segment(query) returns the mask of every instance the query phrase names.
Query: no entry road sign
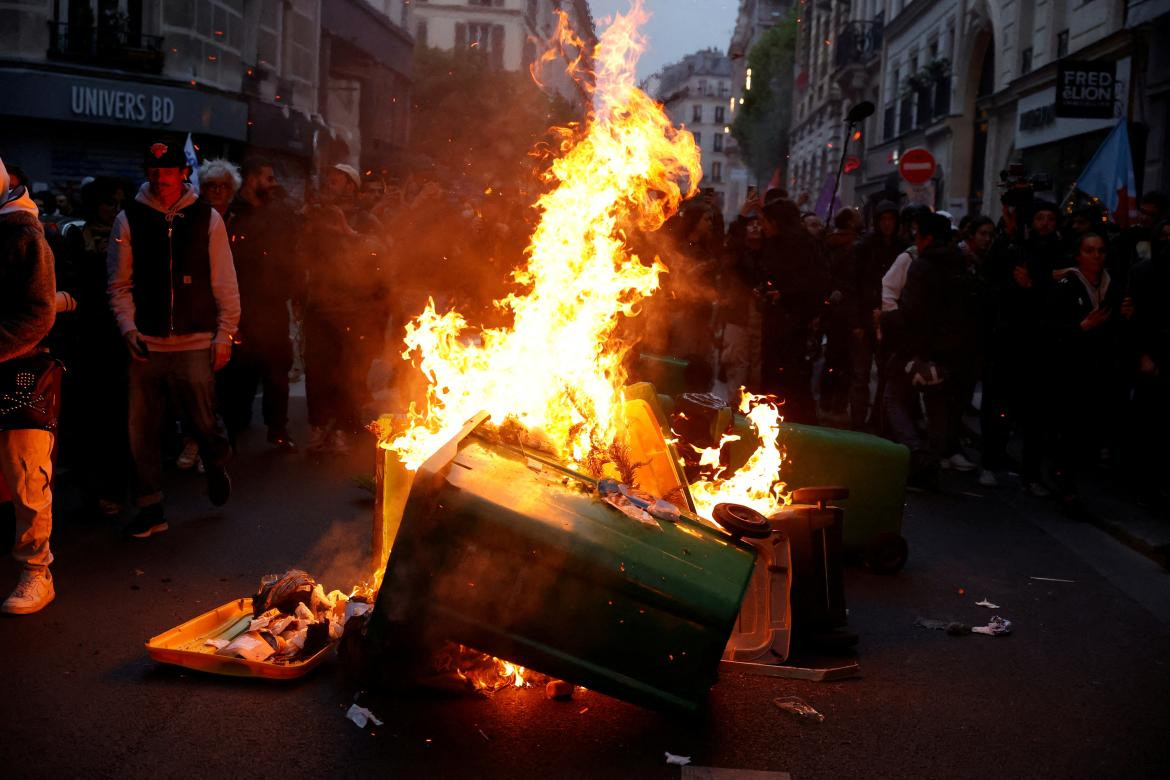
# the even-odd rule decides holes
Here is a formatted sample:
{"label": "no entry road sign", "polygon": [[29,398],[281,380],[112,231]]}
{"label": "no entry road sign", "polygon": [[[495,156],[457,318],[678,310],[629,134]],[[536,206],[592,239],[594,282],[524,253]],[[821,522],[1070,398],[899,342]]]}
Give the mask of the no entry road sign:
{"label": "no entry road sign", "polygon": [[929,151],[923,148],[914,148],[904,152],[899,161],[899,173],[904,180],[913,185],[922,185],[931,179],[935,172],[937,167],[935,159]]}

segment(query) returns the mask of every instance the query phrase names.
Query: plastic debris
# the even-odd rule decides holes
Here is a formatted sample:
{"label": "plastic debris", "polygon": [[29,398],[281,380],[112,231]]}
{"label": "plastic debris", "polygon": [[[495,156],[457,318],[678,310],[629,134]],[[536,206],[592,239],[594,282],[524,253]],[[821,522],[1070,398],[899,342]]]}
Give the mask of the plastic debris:
{"label": "plastic debris", "polygon": [[360,728],[364,728],[371,722],[378,726],[384,725],[383,721],[379,720],[369,709],[360,706],[356,704],[352,704],[346,713],[346,717],[353,722]]}
{"label": "plastic debris", "polygon": [[799,698],[794,696],[787,696],[774,699],[776,706],[800,719],[816,722],[823,722],[826,718],[806,702]]}
{"label": "plastic debris", "polygon": [[687,766],[691,761],[691,757],[675,755],[669,752],[665,752],[666,762],[669,765]]}
{"label": "plastic debris", "polygon": [[976,602],[976,606],[985,607],[991,609],[1000,609],[1000,606],[991,602],[985,598],[984,600]]}
{"label": "plastic debris", "polygon": [[617,481],[611,478],[603,478],[597,482],[598,493],[604,501],[633,519],[649,527],[662,530],[657,520],[664,520],[670,522],[677,522],[681,513],[678,507],[671,503]]}
{"label": "plastic debris", "polygon": [[992,617],[987,626],[976,626],[971,628],[971,632],[985,635],[994,636],[1006,635],[1012,633],[1012,624],[1010,620],[1006,620],[997,615]]}

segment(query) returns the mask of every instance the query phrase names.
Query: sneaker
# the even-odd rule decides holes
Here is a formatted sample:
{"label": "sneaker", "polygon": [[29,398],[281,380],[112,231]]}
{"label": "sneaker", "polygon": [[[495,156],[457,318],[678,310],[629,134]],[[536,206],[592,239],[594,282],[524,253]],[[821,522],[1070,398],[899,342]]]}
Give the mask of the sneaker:
{"label": "sneaker", "polygon": [[331,454],[342,455],[347,455],[350,451],[349,444],[345,432],[340,430],[334,430],[330,438],[328,450]]}
{"label": "sneaker", "polygon": [[166,531],[169,527],[165,519],[162,503],[142,507],[135,518],[124,528],[127,536],[144,539],[152,535]]}
{"label": "sneaker", "polygon": [[176,464],[179,469],[188,470],[193,467],[198,459],[199,451],[197,442],[191,439],[186,439],[182,450],[176,460]]}
{"label": "sneaker", "polygon": [[329,429],[323,426],[313,426],[310,430],[310,436],[308,446],[308,451],[317,453],[325,451],[329,443],[330,435]]}
{"label": "sneaker", "polygon": [[994,488],[999,486],[998,479],[993,471],[986,469],[982,469],[979,475],[978,481],[981,486]]}
{"label": "sneaker", "polygon": [[959,472],[968,472],[977,469],[976,465],[965,457],[961,452],[957,452],[946,459],[950,467]]}
{"label": "sneaker", "polygon": [[286,430],[270,430],[267,437],[267,441],[279,450],[286,452],[296,452],[297,448],[296,444],[291,438]]}
{"label": "sneaker", "polygon": [[1051,491],[1040,482],[1029,482],[1025,484],[1025,489],[1032,495],[1038,498],[1046,498],[1051,496]]}
{"label": "sneaker", "polygon": [[21,573],[20,579],[14,591],[8,596],[0,607],[0,612],[17,615],[30,614],[37,612],[43,608],[55,598],[55,591],[51,574],[47,567],[40,569],[24,569]]}
{"label": "sneaker", "polygon": [[231,492],[231,480],[225,468],[221,466],[208,466],[206,469],[207,491],[209,499],[214,506],[223,506],[229,499]]}

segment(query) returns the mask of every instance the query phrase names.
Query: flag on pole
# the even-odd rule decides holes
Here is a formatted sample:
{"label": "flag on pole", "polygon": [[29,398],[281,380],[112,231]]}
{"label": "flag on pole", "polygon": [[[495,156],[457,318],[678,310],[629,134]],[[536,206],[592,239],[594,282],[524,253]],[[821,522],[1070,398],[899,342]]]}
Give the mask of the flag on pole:
{"label": "flag on pole", "polygon": [[199,163],[191,133],[188,133],[184,147],[184,153],[187,164],[191,169],[190,182],[197,193],[199,189],[198,174]]}
{"label": "flag on pole", "polygon": [[834,214],[840,212],[842,205],[841,200],[835,193],[835,173],[829,172],[826,176],[814,208],[815,213],[823,220],[827,220],[831,209]]}
{"label": "flag on pole", "polygon": [[1137,188],[1127,130],[1126,120],[1122,119],[1096,151],[1075,183],[1075,188],[1099,201],[1108,211],[1117,225],[1123,228],[1135,223],[1137,215]]}

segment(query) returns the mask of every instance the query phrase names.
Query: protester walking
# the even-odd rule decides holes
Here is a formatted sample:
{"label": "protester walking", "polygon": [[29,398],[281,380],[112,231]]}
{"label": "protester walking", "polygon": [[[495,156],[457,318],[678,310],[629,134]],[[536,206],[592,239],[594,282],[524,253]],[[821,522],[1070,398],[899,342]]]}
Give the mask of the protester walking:
{"label": "protester walking", "polygon": [[139,513],[126,530],[131,537],[144,538],[168,529],[163,507],[161,437],[166,417],[165,393],[169,390],[181,413],[189,420],[203,460],[209,498],[216,507],[225,504],[231,492],[231,482],[225,467],[230,457],[230,446],[216,416],[214,372],[227,365],[241,312],[236,277],[223,220],[185,181],[190,172],[180,143],[156,142],[145,151],[144,164],[148,181],[115,220],[108,256],[110,302],[130,355],[130,437],[137,478],[136,491]]}

